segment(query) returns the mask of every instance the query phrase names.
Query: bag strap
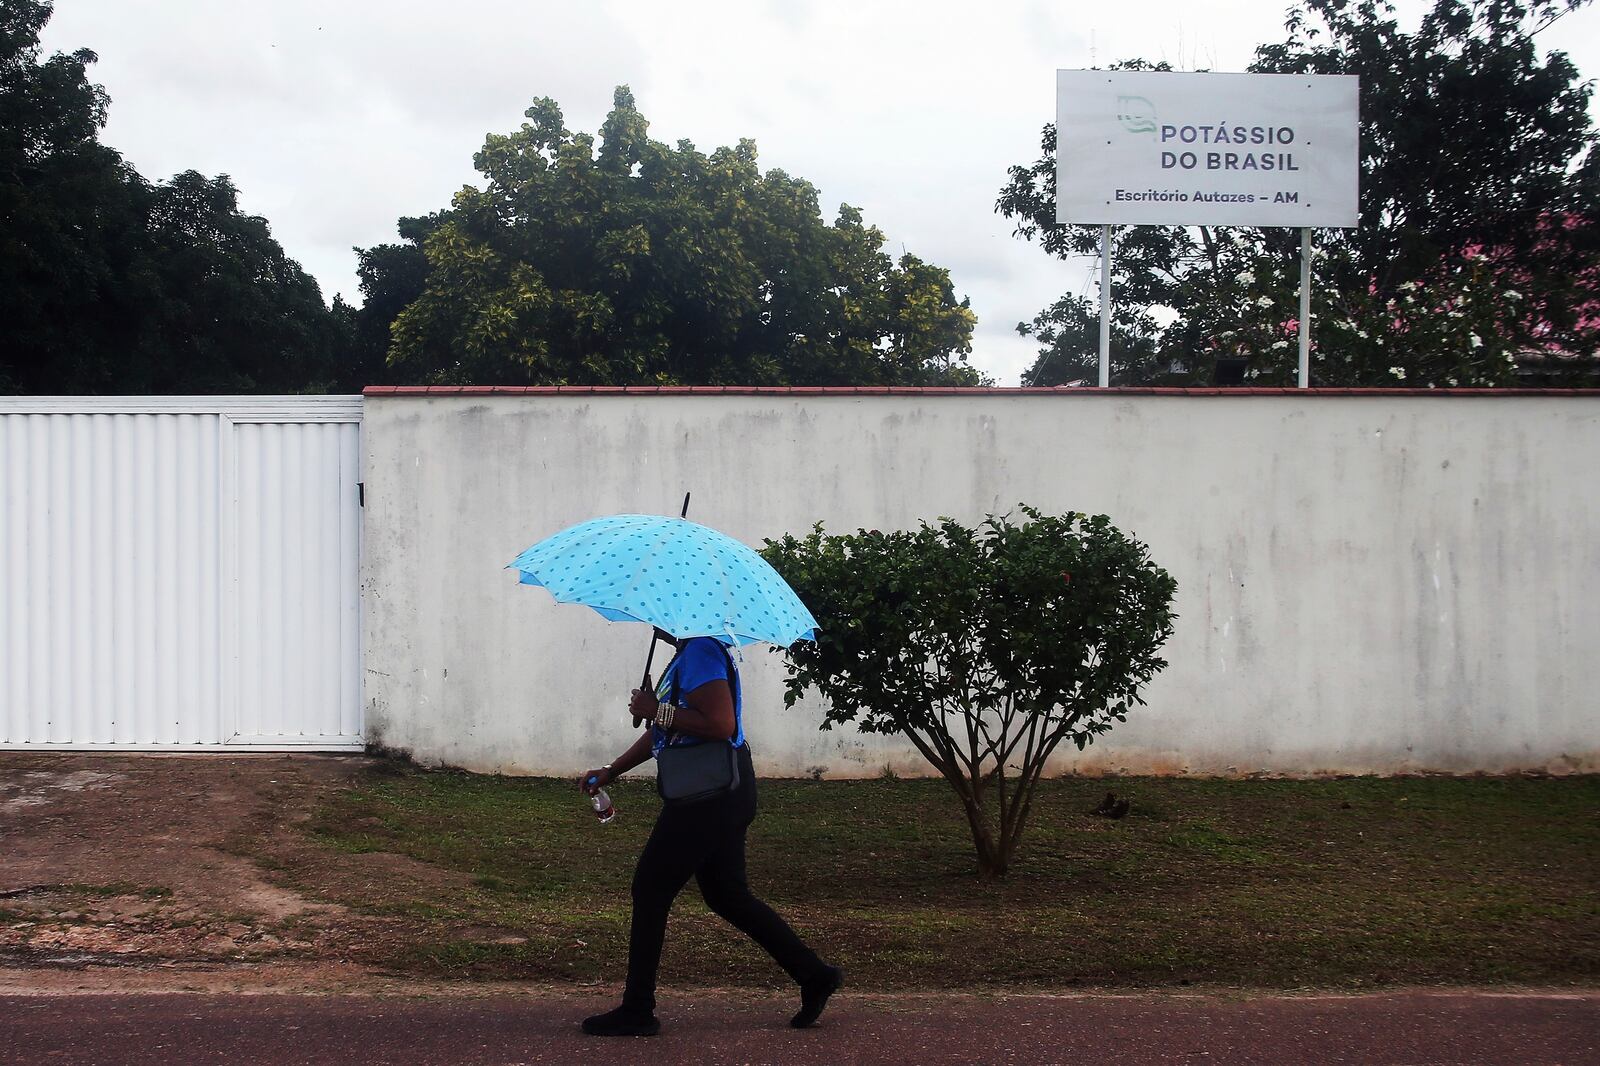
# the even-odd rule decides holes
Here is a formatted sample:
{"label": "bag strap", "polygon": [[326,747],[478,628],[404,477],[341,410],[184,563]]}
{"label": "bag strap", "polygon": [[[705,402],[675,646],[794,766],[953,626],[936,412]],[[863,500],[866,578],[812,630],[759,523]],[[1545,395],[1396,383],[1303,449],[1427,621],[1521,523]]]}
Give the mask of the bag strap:
{"label": "bag strap", "polygon": [[743,739],[742,720],[742,705],[739,673],[727,648],[721,641],[714,641],[724,658],[733,698],[735,714],[735,735],[728,742],[734,750],[739,746],[738,742]]}
{"label": "bag strap", "polygon": [[716,641],[717,646],[722,653],[733,693],[736,711],[740,708],[740,681],[738,671],[726,646],[720,641]]}

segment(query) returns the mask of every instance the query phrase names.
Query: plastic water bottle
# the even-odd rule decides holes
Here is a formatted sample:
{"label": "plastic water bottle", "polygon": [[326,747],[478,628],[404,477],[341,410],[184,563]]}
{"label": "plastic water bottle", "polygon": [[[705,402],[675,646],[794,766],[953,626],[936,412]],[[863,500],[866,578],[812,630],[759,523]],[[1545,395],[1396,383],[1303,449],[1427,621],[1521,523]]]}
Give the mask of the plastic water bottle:
{"label": "plastic water bottle", "polygon": [[602,825],[611,823],[616,815],[616,811],[608,795],[604,789],[599,789],[590,797],[596,817]]}

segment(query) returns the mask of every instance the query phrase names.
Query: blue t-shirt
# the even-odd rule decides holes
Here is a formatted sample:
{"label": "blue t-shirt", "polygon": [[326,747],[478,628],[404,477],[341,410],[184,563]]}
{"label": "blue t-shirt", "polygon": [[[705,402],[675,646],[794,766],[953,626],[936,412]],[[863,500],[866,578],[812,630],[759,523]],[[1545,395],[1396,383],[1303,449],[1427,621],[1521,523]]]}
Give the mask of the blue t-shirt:
{"label": "blue t-shirt", "polygon": [[[696,637],[685,641],[663,674],[656,690],[657,702],[670,702],[676,677],[677,698],[676,707],[686,707],[688,694],[704,684],[719,680],[727,680],[733,692],[735,707],[735,735],[732,741],[734,747],[742,746],[745,742],[742,724],[742,688],[729,673],[730,662],[716,638]],[[668,745],[692,745],[706,742],[701,739],[679,732],[670,733],[652,724],[652,757]]]}

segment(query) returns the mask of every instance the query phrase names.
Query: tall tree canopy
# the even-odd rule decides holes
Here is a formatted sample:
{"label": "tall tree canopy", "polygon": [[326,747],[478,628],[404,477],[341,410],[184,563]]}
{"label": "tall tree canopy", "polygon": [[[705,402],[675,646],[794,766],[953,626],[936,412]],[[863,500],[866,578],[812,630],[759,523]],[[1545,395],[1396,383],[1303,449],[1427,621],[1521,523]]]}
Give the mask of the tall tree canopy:
{"label": "tall tree canopy", "polygon": [[[1537,33],[1589,0],[1437,0],[1414,32],[1403,31],[1390,4],[1374,0],[1309,0],[1289,13],[1286,41],[1257,49],[1254,73],[1358,74],[1361,79],[1360,229],[1317,231],[1312,383],[1351,385],[1502,385],[1521,381],[1596,382],[1600,334],[1600,155],[1587,109],[1591,90],[1564,53],[1539,53]],[[1123,227],[1113,262],[1113,384],[1182,384],[1208,379],[1218,355],[1248,358],[1247,377],[1256,384],[1293,384],[1297,360],[1299,237],[1294,230],[1197,227]],[[1022,235],[1060,257],[1097,254],[1099,227],[1054,224],[1055,129],[1047,125],[1038,162],[1013,168],[996,205]],[[1040,384],[1093,380],[1098,348],[1098,308],[1070,294],[1017,329],[1040,340],[1043,350],[1023,381]],[[1134,59],[1119,69],[1168,69]]]}
{"label": "tall tree canopy", "polygon": [[0,391],[35,393],[266,392],[316,391],[344,384],[342,318],[324,305],[318,286],[276,243],[263,219],[239,212],[236,191],[225,175],[209,179],[192,171],[153,185],[98,139],[110,101],[86,76],[95,54],[87,50],[40,59],[39,35],[53,7],[37,0],[0,0],[0,323]]}
{"label": "tall tree canopy", "polygon": [[394,374],[419,381],[542,384],[978,384],[982,378],[965,363],[976,319],[965,299],[957,300],[947,271],[907,254],[895,262],[883,252],[884,234],[847,205],[831,226],[823,222],[815,186],[778,170],[760,171],[753,141],[703,154],[685,140],[672,147],[652,139],[627,87],[621,87],[598,138],[568,130],[554,100],[538,100],[517,132],[490,136],[474,160],[486,186],[463,188],[447,212],[401,222],[407,242],[360,252],[366,306],[357,328],[367,340],[392,316],[389,358]]}

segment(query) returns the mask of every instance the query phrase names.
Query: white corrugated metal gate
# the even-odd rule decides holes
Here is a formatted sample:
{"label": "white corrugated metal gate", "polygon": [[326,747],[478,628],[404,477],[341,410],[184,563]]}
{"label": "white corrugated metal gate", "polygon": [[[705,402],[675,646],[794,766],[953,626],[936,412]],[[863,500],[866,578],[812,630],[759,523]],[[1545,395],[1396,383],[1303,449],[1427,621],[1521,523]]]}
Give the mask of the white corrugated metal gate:
{"label": "white corrugated metal gate", "polygon": [[0,748],[358,748],[361,743],[358,474],[361,398],[339,397],[134,397],[0,398]]}

